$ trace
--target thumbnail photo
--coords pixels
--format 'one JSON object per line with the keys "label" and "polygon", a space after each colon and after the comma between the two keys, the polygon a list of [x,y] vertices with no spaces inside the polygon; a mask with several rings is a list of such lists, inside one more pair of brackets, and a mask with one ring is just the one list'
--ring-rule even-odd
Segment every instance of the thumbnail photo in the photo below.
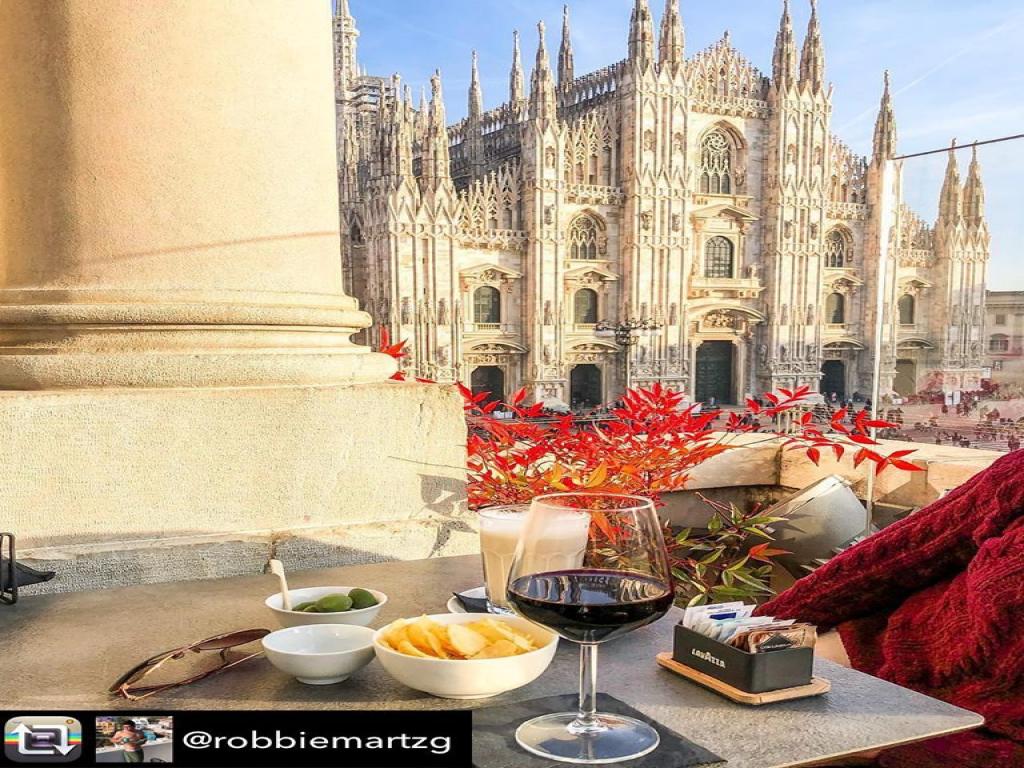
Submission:
{"label": "thumbnail photo", "polygon": [[156,715],[122,715],[97,716],[95,725],[96,739],[96,763],[169,763],[173,761],[173,717]]}

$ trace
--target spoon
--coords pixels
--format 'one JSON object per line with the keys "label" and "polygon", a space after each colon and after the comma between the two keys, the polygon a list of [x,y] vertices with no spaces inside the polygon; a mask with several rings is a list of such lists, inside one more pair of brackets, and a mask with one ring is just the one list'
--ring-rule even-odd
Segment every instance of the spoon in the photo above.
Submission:
{"label": "spoon", "polygon": [[270,572],[278,576],[282,595],[282,606],[284,610],[292,611],[292,605],[284,568],[283,563],[277,559],[271,559],[269,562]]}

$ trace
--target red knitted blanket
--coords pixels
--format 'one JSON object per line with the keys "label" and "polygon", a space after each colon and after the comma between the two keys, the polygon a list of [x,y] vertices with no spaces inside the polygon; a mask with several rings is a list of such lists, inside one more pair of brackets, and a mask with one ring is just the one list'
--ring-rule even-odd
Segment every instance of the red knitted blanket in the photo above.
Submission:
{"label": "red knitted blanket", "polygon": [[823,632],[837,626],[854,668],[982,714],[987,719],[985,728],[885,752],[878,763],[891,768],[998,768],[1024,767],[1024,449],[1005,456],[948,495],[841,554],[760,608],[759,613],[812,622]]}

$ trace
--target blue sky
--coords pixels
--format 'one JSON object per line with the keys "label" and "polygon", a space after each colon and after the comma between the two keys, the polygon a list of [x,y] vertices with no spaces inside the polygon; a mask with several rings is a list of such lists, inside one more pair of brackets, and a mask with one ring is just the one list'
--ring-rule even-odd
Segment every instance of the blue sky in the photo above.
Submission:
{"label": "blue sky", "polygon": [[[891,69],[901,152],[909,153],[948,145],[953,136],[963,143],[1024,132],[1024,5],[1015,0],[819,0],[828,78],[835,84],[833,131],[859,153],[868,153],[884,68]],[[442,70],[449,120],[465,115],[471,51],[477,49],[486,108],[506,100],[512,29],[520,29],[527,81],[536,46],[536,21],[543,19],[548,27],[548,50],[555,56],[559,42],[562,2],[551,0],[349,0],[359,31],[359,61],[372,74],[398,73],[418,92],[436,66]],[[1024,290],[1024,221],[1019,200],[1024,173],[1024,139],[978,149],[987,191],[989,225],[993,236],[990,288]],[[763,71],[768,71],[782,0],[740,0],[729,5],[702,0],[681,0],[688,55],[713,43],[729,28],[735,46]],[[624,58],[631,0],[582,0],[570,4],[576,72],[580,74]],[[946,156],[907,160],[903,176],[906,200],[928,220],[933,220]],[[809,13],[807,0],[790,0],[799,46]],[[664,0],[650,0],[657,23]],[[965,172],[970,152],[960,152],[961,168]]]}

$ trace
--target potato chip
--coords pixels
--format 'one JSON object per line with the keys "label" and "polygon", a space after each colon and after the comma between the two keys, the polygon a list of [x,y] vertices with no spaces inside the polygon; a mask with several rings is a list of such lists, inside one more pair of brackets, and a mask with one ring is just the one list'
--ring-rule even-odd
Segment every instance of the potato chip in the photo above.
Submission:
{"label": "potato chip", "polygon": [[535,650],[535,645],[530,637],[515,631],[505,624],[491,620],[493,623],[493,629],[516,646],[524,651]]}
{"label": "potato chip", "polygon": [[451,658],[445,649],[437,631],[438,628],[443,631],[443,627],[424,616],[417,620],[407,628],[409,640],[420,650],[436,657],[443,658]]}
{"label": "potato chip", "polygon": [[396,649],[400,652],[407,655],[427,658],[431,658],[430,655],[421,651],[417,648],[408,640],[402,640],[398,645]]}
{"label": "potato chip", "polygon": [[532,637],[515,629],[508,624],[489,617],[462,624],[442,624],[426,616],[415,619],[398,619],[383,630],[380,637],[381,644],[400,653],[421,658],[449,659],[454,660],[503,658],[535,650],[537,646]]}
{"label": "potato chip", "polygon": [[448,631],[448,638],[451,645],[462,657],[473,657],[488,645],[487,639],[468,624],[452,624],[447,627]]}
{"label": "potato chip", "polygon": [[515,644],[505,639],[501,639],[486,646],[471,658],[475,659],[498,658],[516,655],[521,652]]}

